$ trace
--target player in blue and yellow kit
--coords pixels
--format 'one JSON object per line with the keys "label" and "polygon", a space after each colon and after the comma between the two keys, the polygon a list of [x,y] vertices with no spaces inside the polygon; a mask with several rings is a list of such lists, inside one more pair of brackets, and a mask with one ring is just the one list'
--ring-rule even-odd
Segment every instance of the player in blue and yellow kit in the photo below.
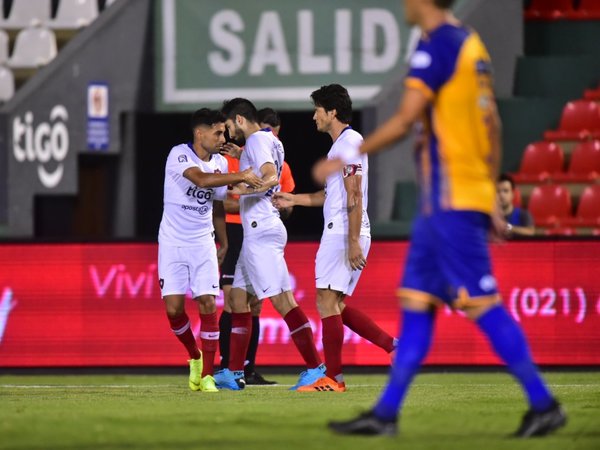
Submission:
{"label": "player in blue and yellow kit", "polygon": [[[526,437],[548,434],[566,423],[565,413],[549,391],[532,360],[526,340],[520,328],[502,306],[491,267],[487,238],[491,225],[498,231],[504,231],[506,225],[495,208],[495,185],[500,159],[500,124],[493,92],[490,57],[476,32],[459,24],[449,10],[454,0],[404,0],[406,20],[421,27],[423,35],[410,61],[410,70],[405,82],[406,89],[397,112],[363,142],[360,153],[374,153],[405,136],[414,123],[418,123],[419,137],[415,153],[420,191],[420,212],[414,224],[410,247],[399,292],[403,310],[402,331],[388,383],[374,409],[350,421],[329,423],[334,431],[345,434],[388,435],[397,433],[397,417],[407,391],[430,346],[434,324],[434,306],[446,304],[463,311],[473,320],[490,341],[495,351],[523,387],[530,406],[515,436]],[[317,178],[332,168],[324,163],[314,169]]]}

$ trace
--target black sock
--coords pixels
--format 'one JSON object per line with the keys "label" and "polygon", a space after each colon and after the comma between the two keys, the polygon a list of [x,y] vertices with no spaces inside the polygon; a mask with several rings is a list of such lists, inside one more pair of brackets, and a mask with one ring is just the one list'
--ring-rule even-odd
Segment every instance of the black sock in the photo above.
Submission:
{"label": "black sock", "polygon": [[230,312],[222,311],[219,321],[219,349],[221,360],[220,365],[221,369],[228,368],[230,349],[230,339],[232,323],[232,315]]}
{"label": "black sock", "polygon": [[259,316],[252,316],[252,331],[250,340],[247,352],[246,359],[248,363],[245,367],[245,374],[252,374],[255,370],[255,362],[259,340],[260,334],[260,321]]}

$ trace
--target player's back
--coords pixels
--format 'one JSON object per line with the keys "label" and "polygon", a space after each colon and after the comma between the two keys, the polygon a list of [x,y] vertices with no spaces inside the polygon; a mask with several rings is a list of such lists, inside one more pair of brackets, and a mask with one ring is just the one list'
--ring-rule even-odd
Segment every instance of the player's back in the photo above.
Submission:
{"label": "player's back", "polygon": [[443,210],[473,210],[488,213],[492,211],[495,199],[495,190],[491,172],[491,157],[492,145],[488,127],[496,108],[493,94],[491,62],[487,51],[476,32],[465,27],[444,24],[421,40],[411,60],[411,68],[406,80],[406,86],[421,90],[431,101],[432,107],[425,118],[422,136],[416,157],[419,169],[419,179],[422,189],[421,204],[423,212],[428,213]]}
{"label": "player's back", "polygon": [[[278,179],[280,178],[284,159],[284,149],[282,143],[270,131],[260,130],[248,137],[244,150],[240,158],[240,172],[252,166],[255,175],[262,177],[260,169],[264,164],[269,163],[274,164]],[[244,195],[240,197],[240,213],[245,235],[270,228],[280,221],[278,210],[272,204],[272,194],[280,189],[278,185],[265,192],[258,194]]]}

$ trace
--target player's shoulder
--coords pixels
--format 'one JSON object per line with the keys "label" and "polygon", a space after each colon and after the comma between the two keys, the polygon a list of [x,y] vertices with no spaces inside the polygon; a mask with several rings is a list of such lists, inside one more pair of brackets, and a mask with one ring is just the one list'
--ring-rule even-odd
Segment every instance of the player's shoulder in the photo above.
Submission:
{"label": "player's shoulder", "polygon": [[249,144],[250,146],[257,145],[263,145],[266,143],[270,143],[276,138],[270,131],[260,130],[250,135],[246,141],[246,148]]}
{"label": "player's shoulder", "polygon": [[173,162],[187,163],[191,161],[192,151],[187,143],[183,143],[175,146],[170,150],[168,157],[168,161]]}
{"label": "player's shoulder", "polygon": [[215,165],[222,170],[224,169],[227,170],[229,163],[227,159],[222,155],[218,153],[212,155],[212,158]]}

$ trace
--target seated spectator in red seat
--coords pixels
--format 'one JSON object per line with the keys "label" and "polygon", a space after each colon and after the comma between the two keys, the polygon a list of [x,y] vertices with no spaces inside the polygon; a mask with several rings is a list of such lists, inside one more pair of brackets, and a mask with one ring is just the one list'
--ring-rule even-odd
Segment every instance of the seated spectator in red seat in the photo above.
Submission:
{"label": "seated spectator in red seat", "polygon": [[510,238],[516,236],[531,236],[535,234],[535,230],[533,218],[527,210],[519,207],[515,207],[513,203],[515,190],[515,183],[511,176],[505,174],[501,174],[498,179],[497,184],[497,194],[499,206],[505,218],[507,225],[506,236]]}

